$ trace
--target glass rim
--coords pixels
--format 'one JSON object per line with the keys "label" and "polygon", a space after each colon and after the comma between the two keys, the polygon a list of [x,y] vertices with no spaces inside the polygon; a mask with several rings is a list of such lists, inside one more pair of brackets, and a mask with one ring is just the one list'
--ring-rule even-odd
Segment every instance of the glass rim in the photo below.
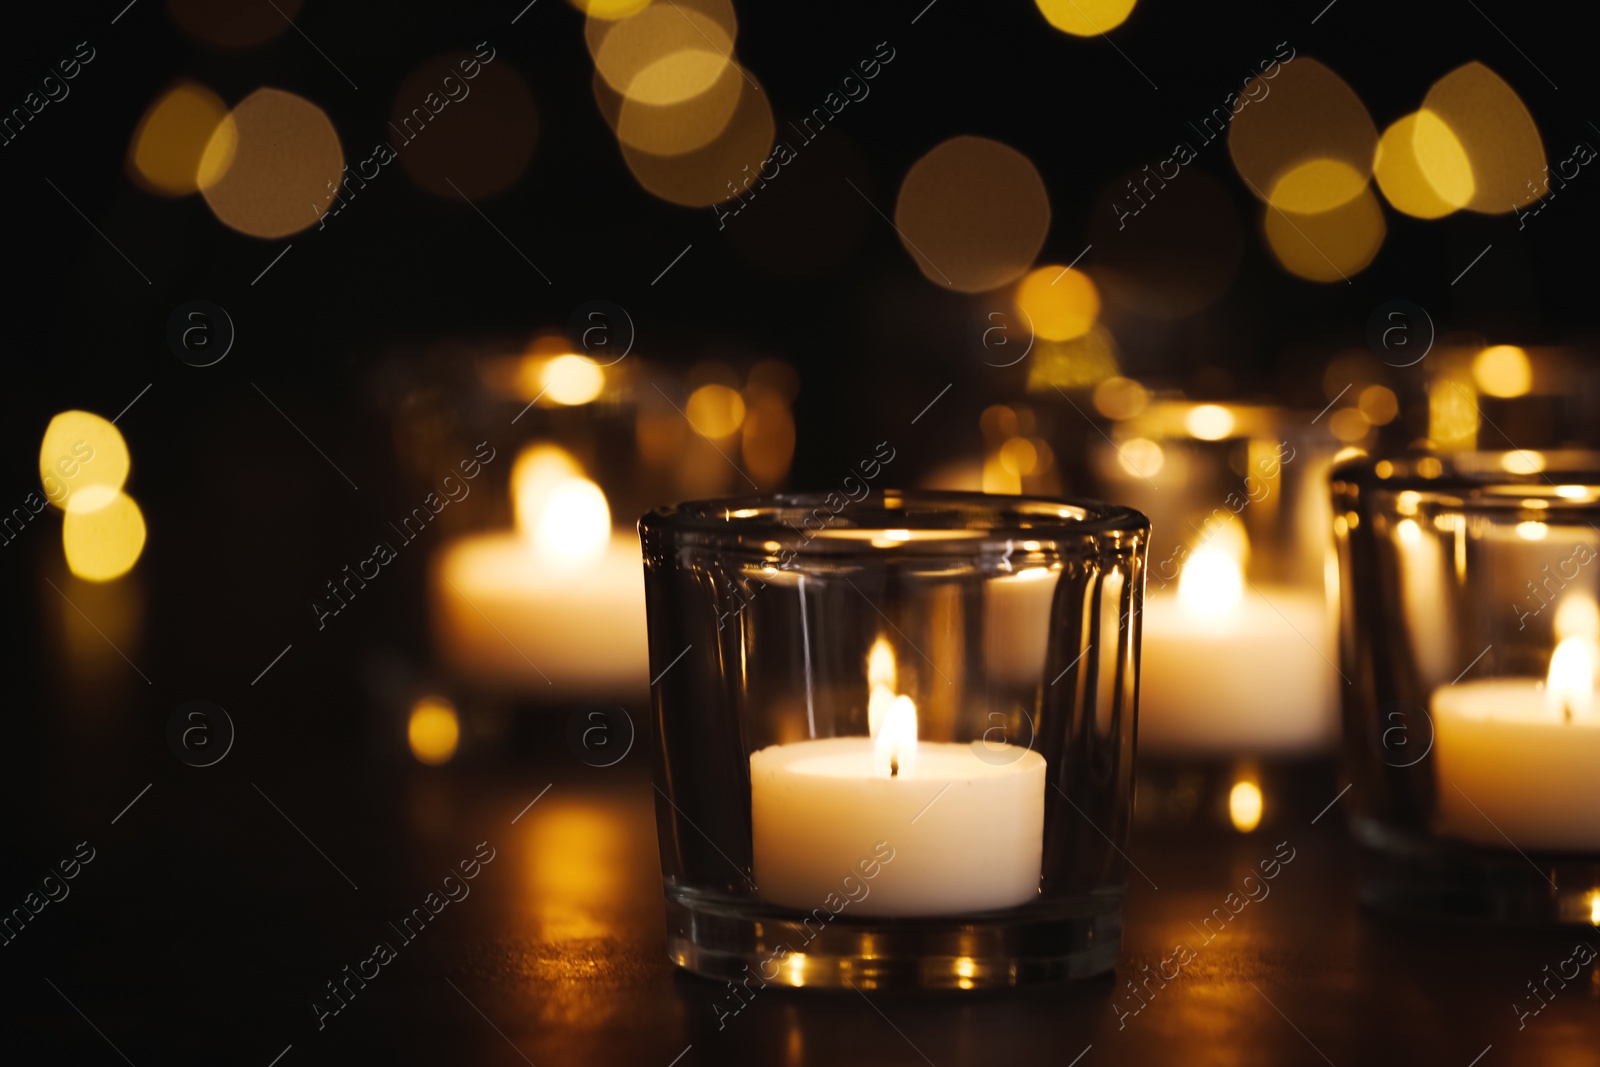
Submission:
{"label": "glass rim", "polygon": [[1335,463],[1328,474],[1330,485],[1350,484],[1360,489],[1384,492],[1415,492],[1426,498],[1453,497],[1461,507],[1515,508],[1531,497],[1547,502],[1538,506],[1552,508],[1591,508],[1600,502],[1600,450],[1581,448],[1559,449],[1514,449],[1449,452],[1416,451],[1387,455],[1358,455]]}
{"label": "glass rim", "polygon": [[1132,508],[1089,499],[944,490],[886,488],[855,501],[836,491],[755,494],[687,501],[650,510],[638,522],[641,535],[659,534],[709,545],[743,546],[772,552],[770,542],[803,554],[882,556],[892,552],[922,555],[970,554],[1019,548],[1037,552],[1049,542],[1081,543],[1098,537],[1147,535],[1151,526],[1147,517]]}

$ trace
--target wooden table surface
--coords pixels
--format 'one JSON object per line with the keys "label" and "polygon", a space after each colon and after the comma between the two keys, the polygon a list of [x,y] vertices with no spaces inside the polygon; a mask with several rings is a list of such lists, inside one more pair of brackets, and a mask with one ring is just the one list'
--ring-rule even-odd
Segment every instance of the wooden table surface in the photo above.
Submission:
{"label": "wooden table surface", "polygon": [[[5,987],[7,1062],[301,1064],[363,1062],[570,1065],[821,1064],[1265,1064],[1600,1064],[1600,971],[1589,965],[1525,1019],[1530,990],[1595,931],[1510,931],[1419,923],[1372,915],[1355,904],[1354,857],[1337,804],[1313,826],[1311,818],[1339,789],[1332,767],[1310,768],[1281,801],[1268,792],[1266,821],[1248,835],[1203,819],[1141,823],[1133,840],[1124,950],[1116,977],[1003,992],[934,995],[768,990],[719,1023],[723,986],[678,972],[666,960],[651,788],[642,751],[607,770],[580,765],[551,726],[531,742],[536,755],[427,768],[391,761],[263,760],[244,753],[211,769],[153,763],[147,775],[130,770],[144,755],[111,755],[17,803],[5,888],[10,907],[84,839],[94,851],[62,898],[43,907],[0,951]],[[1293,852],[1265,898],[1246,904],[1219,933],[1202,925],[1265,857]],[[402,936],[397,925],[436,891],[437,917]],[[325,984],[346,979],[346,967],[371,975],[337,1006]],[[1172,979],[1150,978],[1182,943],[1194,952]],[[470,882],[443,882],[462,861],[480,861]],[[395,949],[389,961],[369,962],[380,940]]]}

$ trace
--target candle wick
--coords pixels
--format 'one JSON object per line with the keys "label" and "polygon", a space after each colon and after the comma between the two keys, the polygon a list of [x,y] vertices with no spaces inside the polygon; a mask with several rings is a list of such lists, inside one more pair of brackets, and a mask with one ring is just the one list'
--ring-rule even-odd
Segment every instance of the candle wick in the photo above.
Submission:
{"label": "candle wick", "polygon": [[892,778],[898,776],[899,766],[897,755],[891,755],[890,764],[890,773]]}
{"label": "candle wick", "polygon": [[1571,724],[1573,720],[1573,713],[1572,704],[1570,699],[1563,699],[1564,723]]}

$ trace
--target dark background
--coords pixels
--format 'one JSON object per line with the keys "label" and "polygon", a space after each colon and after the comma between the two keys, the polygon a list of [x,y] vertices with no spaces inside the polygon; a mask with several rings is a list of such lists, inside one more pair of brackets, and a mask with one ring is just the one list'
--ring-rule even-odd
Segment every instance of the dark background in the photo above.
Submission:
{"label": "dark background", "polygon": [[[973,346],[982,302],[923,280],[891,229],[840,180],[847,176],[888,213],[907,167],[940,140],[966,132],[998,138],[1030,156],[1048,184],[1054,219],[1040,262],[1069,262],[1084,248],[1095,202],[1117,174],[1157,161],[1283,40],[1345,76],[1383,129],[1456,65],[1479,58],[1512,84],[1537,120],[1552,164],[1595,133],[1593,38],[1573,10],[1492,0],[1400,5],[1348,0],[1291,4],[1143,3],[1109,41],[1053,32],[1030,3],[740,4],[739,59],[761,79],[780,124],[810,109],[883,40],[897,58],[728,230],[713,215],[656,201],[634,183],[594,102],[581,14],[557,0],[495,4],[305,4],[295,23],[361,87],[352,86],[295,31],[242,55],[215,55],[177,33],[158,0],[114,1],[8,12],[0,107],[11,108],[83,39],[98,56],[1,154],[6,380],[0,395],[0,482],[9,508],[37,488],[37,443],[51,414],[72,407],[112,415],[151,385],[121,421],[150,541],[122,593],[135,603],[128,656],[78,678],[62,644],[83,626],[51,584],[93,595],[63,574],[57,513],[44,513],[0,553],[7,618],[0,906],[9,908],[81,839],[100,850],[72,892],[0,952],[6,1045],[70,1062],[119,1062],[44,979],[52,980],[135,1063],[271,1059],[284,1044],[325,1061],[380,1053],[520,1063],[452,993],[373,991],[371,1013],[318,1046],[304,1001],[435,879],[424,871],[469,854],[547,781],[593,790],[601,779],[566,750],[560,716],[522,726],[513,751],[475,754],[476,792],[408,764],[392,694],[427,676],[420,552],[321,633],[305,604],[417,490],[396,472],[383,375],[439,342],[529,335],[596,297],[628,308],[647,358],[683,367],[711,353],[783,357],[802,372],[793,486],[821,486],[953,380],[960,384],[903,444],[902,477],[978,447],[977,413],[1021,389],[1025,370],[984,367]],[[1371,310],[1393,298],[1424,305],[1439,328],[1525,344],[1580,342],[1589,333],[1600,184],[1583,172],[1534,223],[1465,213],[1428,223],[1385,210],[1390,233],[1376,260],[1348,284],[1308,284],[1277,268],[1259,237],[1261,211],[1216,142],[1194,164],[1228,189],[1245,235],[1243,265],[1223,300],[1198,316],[1123,336],[1124,369],[1150,381],[1319,405],[1322,362],[1362,340]],[[232,103],[263,84],[298,92],[328,112],[351,162],[382,136],[400,81],[424,59],[485,40],[528,82],[539,109],[538,147],[520,182],[479,204],[551,279],[548,285],[464,203],[428,195],[393,167],[329,228],[265,242],[222,227],[197,196],[169,202],[137,189],[123,167],[138,117],[176,76],[194,77]],[[494,928],[488,908],[439,950],[457,983],[525,978],[562,1010],[521,1019],[522,1034],[571,1033],[574,1012],[604,1021],[648,979],[700,1012],[648,942],[659,919],[641,759],[610,772],[635,830],[629,920],[644,950],[593,947],[597,984],[586,986],[581,956],[551,956]],[[228,762],[201,772],[175,761],[163,734],[173,708],[196,697],[226,706],[240,733]],[[164,340],[168,315],[195,297],[225,306],[239,331],[232,354],[204,371],[179,363]],[[1546,946],[1495,941],[1515,957],[1472,1004],[1500,1014]],[[828,236],[833,259],[810,271],[772,272],[773,248]],[[1014,1036],[1055,1009],[1027,999],[981,1003]],[[363,890],[351,893],[257,793],[269,795]],[[1065,1064],[1088,1037],[1042,1032],[1027,1046]],[[354,491],[264,402],[258,385],[361,487]],[[686,1025],[658,1003],[629,1022],[642,1051],[652,1030]],[[610,1062],[614,1047],[540,1045],[560,1062]],[[516,917],[514,870],[489,868],[508,915]],[[1104,985],[1074,1017],[1104,1024]],[[148,782],[153,788],[114,826],[108,821]],[[687,243],[694,247],[656,286],[650,283]],[[250,282],[291,241],[295,247],[255,286]],[[294,647],[257,685],[250,682],[289,643]],[[1451,280],[1489,244],[1494,247],[1457,285]],[[1441,949],[1426,938],[1407,960]]]}

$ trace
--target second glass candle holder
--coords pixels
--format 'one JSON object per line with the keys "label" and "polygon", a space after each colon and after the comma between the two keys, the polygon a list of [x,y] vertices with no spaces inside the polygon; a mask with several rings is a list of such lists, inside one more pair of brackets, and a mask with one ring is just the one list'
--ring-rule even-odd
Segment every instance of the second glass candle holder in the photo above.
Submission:
{"label": "second glass candle holder", "polygon": [[1134,749],[1139,613],[1149,526],[1136,511],[1092,503],[955,493],[885,491],[874,501],[859,481],[844,492],[696,502],[651,512],[641,523],[648,607],[660,841],[668,916],[669,953],[679,965],[704,975],[760,985],[955,988],[994,987],[1110,971],[1119,953]]}

